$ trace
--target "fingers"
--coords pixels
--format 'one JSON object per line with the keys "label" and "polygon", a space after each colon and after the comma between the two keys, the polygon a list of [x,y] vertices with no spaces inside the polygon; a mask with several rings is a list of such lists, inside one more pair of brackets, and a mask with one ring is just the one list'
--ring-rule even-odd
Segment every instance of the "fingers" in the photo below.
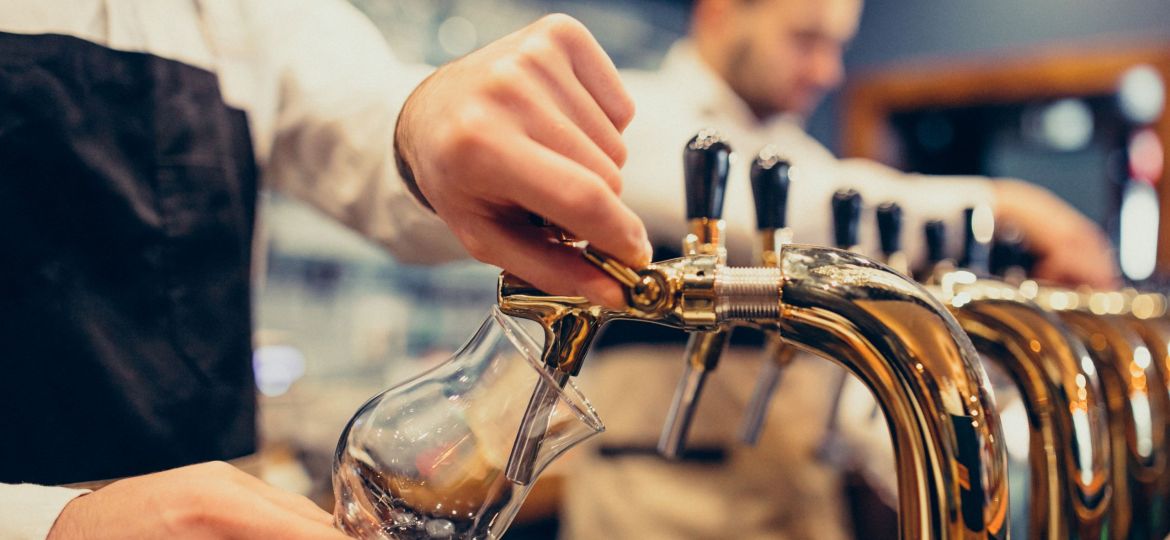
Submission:
{"label": "fingers", "polygon": [[524,129],[529,137],[546,147],[582,165],[599,176],[615,194],[620,194],[622,181],[618,162],[614,159],[615,152],[624,160],[624,145],[613,126],[607,127],[610,133],[599,136],[608,140],[599,144],[598,137],[587,133],[577,119],[571,118],[561,109],[556,107],[541,95],[526,94],[509,97],[503,104],[520,117],[525,118]]}
{"label": "fingers", "polygon": [[536,214],[543,216],[575,236],[588,241],[594,246],[628,264],[640,267],[648,263],[650,258],[649,242],[645,228],[641,221],[596,174],[570,159],[530,141],[518,143],[499,149],[501,159],[497,166],[502,169],[500,178],[510,179],[499,187],[501,193],[509,200]]}
{"label": "fingers", "polygon": [[[510,227],[492,219],[482,219],[471,225],[477,236],[468,245],[476,259],[499,266],[506,261],[510,271],[545,292],[562,295],[583,296],[595,303],[614,308],[624,308],[626,304],[623,290],[617,282],[587,262],[576,248],[559,244],[548,237],[546,230],[535,227]],[[474,249],[474,246],[492,246],[484,250]]]}
{"label": "fingers", "polygon": [[275,487],[261,479],[240,471],[234,479],[243,486],[255,492],[277,506],[294,513],[308,520],[331,526],[333,521],[331,515],[307,498],[298,494],[286,491]]}
{"label": "fingers", "polygon": [[624,131],[634,116],[634,103],[622,83],[616,67],[597,41],[581,23],[565,15],[550,15],[541,20],[540,24],[543,24],[554,38],[560,41],[568,52],[575,73],[585,88],[619,131]]}
{"label": "fingers", "polygon": [[231,531],[228,537],[243,540],[258,540],[276,538],[295,540],[348,540],[347,536],[331,526],[331,521],[323,523],[318,520],[306,518],[264,498],[255,497],[247,508],[248,512],[236,511],[228,515],[228,522],[223,524],[223,531]]}

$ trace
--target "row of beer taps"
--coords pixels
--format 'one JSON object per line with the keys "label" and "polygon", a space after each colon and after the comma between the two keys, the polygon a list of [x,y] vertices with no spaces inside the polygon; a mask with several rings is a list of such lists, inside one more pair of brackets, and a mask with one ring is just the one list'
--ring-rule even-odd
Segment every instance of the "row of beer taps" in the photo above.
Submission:
{"label": "row of beer taps", "polygon": [[[659,440],[659,451],[668,458],[680,455],[703,388],[735,327],[749,326],[764,331],[767,358],[741,427],[741,439],[752,445],[766,426],[766,412],[785,368],[801,350],[835,361],[858,378],[872,393],[889,426],[898,473],[899,529],[901,538],[1008,538],[1012,520],[1024,520],[1029,538],[1162,538],[1170,529],[1170,466],[1170,323],[1165,296],[1150,293],[1076,291],[1046,286],[1023,278],[1012,264],[1010,281],[956,267],[944,254],[942,222],[928,222],[925,231],[932,269],[915,281],[901,249],[901,209],[891,202],[876,207],[882,256],[878,262],[855,252],[862,202],[856,191],[841,191],[832,198],[836,248],[794,244],[788,222],[787,196],[794,169],[779,151],[768,147],[754,156],[750,172],[759,236],[755,267],[728,267],[722,209],[731,156],[731,145],[714,131],[699,132],[683,151],[689,228],[681,257],[634,270],[568,237],[564,240],[626,286],[628,308],[611,310],[578,297],[548,295],[506,272],[500,276],[498,302],[503,313],[536,321],[544,330],[543,366],[560,385],[581,371],[590,343],[604,324],[617,319],[641,320],[689,331],[684,369]],[[1011,515],[1005,441],[984,361],[1006,372],[1024,400],[1029,428],[1027,514]],[[524,485],[534,478],[533,461],[547,427],[550,390],[535,390],[505,471],[511,480]],[[978,260],[986,234],[968,226],[968,259]],[[837,445],[832,424],[823,449],[830,453]],[[972,210],[968,224],[987,217]]]}

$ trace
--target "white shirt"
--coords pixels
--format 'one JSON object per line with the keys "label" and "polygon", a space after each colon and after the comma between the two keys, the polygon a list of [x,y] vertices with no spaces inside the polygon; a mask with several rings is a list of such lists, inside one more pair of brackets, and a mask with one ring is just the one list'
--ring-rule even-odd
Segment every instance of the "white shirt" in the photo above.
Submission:
{"label": "white shirt", "polygon": [[[406,262],[436,262],[464,257],[466,253],[434,214],[422,208],[406,190],[395,168],[392,152],[393,129],[401,104],[427,70],[397,63],[381,35],[362,14],[343,0],[6,0],[0,19],[0,31],[19,34],[65,34],[118,50],[144,52],[215,72],[226,103],[247,112],[253,145],[265,185],[301,198],[381,244]],[[42,486],[0,484],[0,540],[37,540],[45,538],[64,505],[86,491]]]}

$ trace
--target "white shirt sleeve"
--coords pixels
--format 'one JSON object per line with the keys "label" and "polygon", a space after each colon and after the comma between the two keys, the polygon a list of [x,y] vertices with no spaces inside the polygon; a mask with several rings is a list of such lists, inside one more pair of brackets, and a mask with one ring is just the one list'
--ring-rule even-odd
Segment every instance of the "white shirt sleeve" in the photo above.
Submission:
{"label": "white shirt sleeve", "polygon": [[398,175],[393,156],[393,135],[398,112],[411,91],[432,69],[425,66],[410,66],[397,62],[380,32],[353,6],[341,0],[291,0],[276,2],[258,1],[247,4],[250,40],[260,60],[258,64],[277,85],[269,90],[274,111],[258,128],[269,132],[270,144],[267,139],[256,144],[266,185],[300,198],[380,244],[404,262],[432,263],[467,257],[465,252],[443,222],[417,202]]}
{"label": "white shirt sleeve", "polygon": [[90,492],[85,490],[24,484],[17,485],[0,483],[0,539],[9,540],[44,540],[48,534],[64,507],[75,498]]}

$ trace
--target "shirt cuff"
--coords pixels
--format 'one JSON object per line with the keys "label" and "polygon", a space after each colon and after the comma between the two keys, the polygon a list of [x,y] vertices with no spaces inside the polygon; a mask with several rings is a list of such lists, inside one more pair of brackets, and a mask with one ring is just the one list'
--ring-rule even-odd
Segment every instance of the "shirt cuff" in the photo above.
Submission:
{"label": "shirt cuff", "polygon": [[45,540],[59,515],[67,504],[75,498],[90,492],[86,490],[25,484],[12,485],[0,483],[0,538],[8,540]]}

